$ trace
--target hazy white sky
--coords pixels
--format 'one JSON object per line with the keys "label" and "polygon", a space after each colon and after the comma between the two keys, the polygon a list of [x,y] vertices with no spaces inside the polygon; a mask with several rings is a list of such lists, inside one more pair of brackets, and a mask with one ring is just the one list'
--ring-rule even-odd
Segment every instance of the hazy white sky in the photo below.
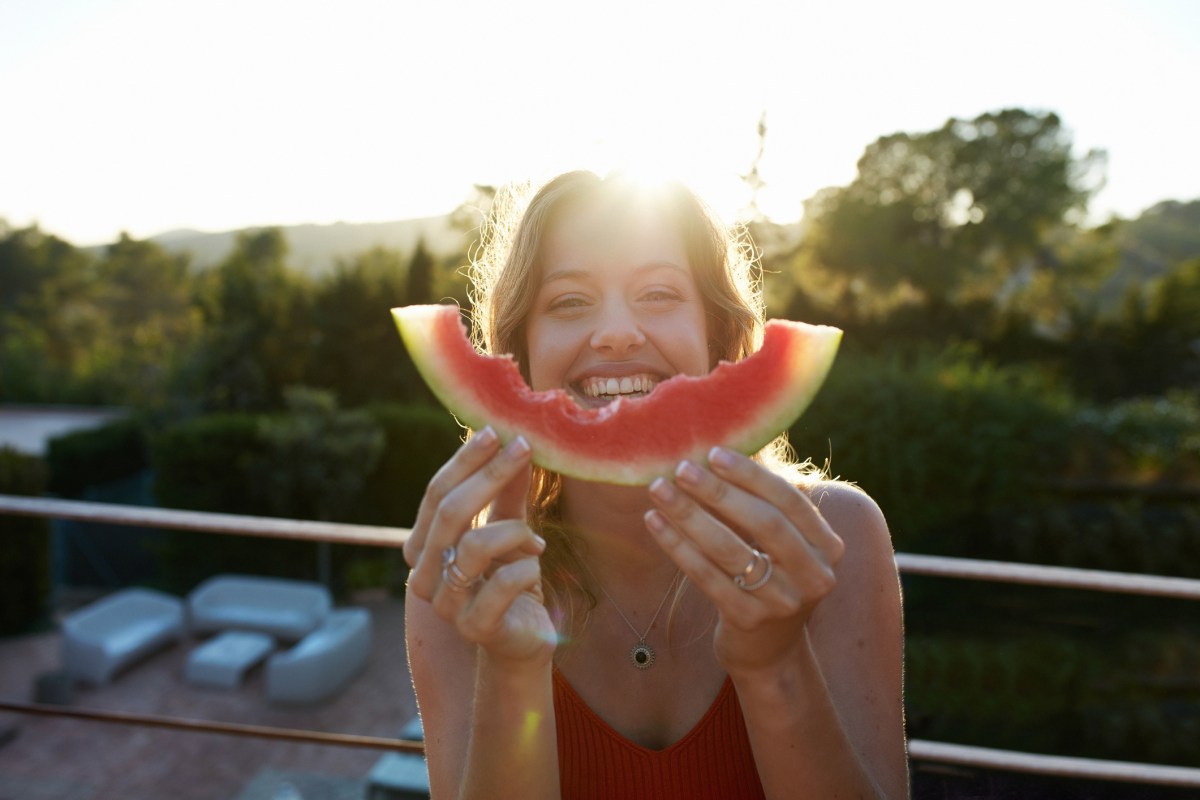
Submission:
{"label": "hazy white sky", "polygon": [[766,111],[768,128],[761,207],[779,222],[798,219],[802,201],[822,186],[848,183],[865,145],[887,132],[936,129],[950,116],[967,117],[1009,106],[1059,112],[1081,151],[1095,146],[1109,151],[1108,184],[1092,211],[1131,215],[1162,199],[1200,198],[1200,115],[1195,98],[1200,69],[1200,3],[1189,0],[1009,0],[1003,4],[916,0],[903,3],[607,0],[580,4],[563,0],[269,2],[260,0],[5,0],[0,5],[0,216],[16,226],[32,223],[80,244],[109,241],[122,229],[139,238],[179,227],[219,230],[259,224],[387,220],[446,212],[466,198],[472,183],[544,177],[564,169],[634,164],[684,177],[730,214],[749,200],[738,177],[754,159],[758,117]]}

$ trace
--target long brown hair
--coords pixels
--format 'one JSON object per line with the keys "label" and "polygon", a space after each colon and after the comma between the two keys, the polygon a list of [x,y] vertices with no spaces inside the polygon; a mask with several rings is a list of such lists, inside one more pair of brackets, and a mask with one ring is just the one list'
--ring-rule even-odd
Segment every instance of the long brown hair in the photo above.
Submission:
{"label": "long brown hair", "polygon": [[[728,229],[692,191],[676,181],[648,188],[619,173],[602,178],[591,172],[579,171],[561,174],[535,191],[529,185],[511,186],[498,193],[483,229],[480,246],[471,259],[473,334],[479,349],[489,353],[512,353],[528,380],[525,322],[540,284],[540,248],[547,231],[556,220],[582,202],[602,201],[630,207],[650,203],[677,227],[704,301],[711,366],[720,360],[737,361],[754,351],[761,343],[764,311],[760,270],[756,255],[744,231]],[[529,524],[548,541],[542,559],[543,585],[547,605],[559,615],[560,631],[577,634],[597,600],[581,556],[562,520],[559,507],[561,477],[535,465],[528,504]],[[783,435],[756,454],[759,460],[798,483],[811,479],[816,473],[809,464],[797,464]]]}

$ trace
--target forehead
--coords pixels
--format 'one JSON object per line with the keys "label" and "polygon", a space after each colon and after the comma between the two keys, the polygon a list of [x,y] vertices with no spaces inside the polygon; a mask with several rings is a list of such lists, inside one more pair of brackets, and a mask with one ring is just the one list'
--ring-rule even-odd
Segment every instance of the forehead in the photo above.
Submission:
{"label": "forehead", "polygon": [[676,222],[661,209],[642,203],[619,203],[604,198],[577,201],[559,210],[547,227],[543,239],[540,256],[543,275],[557,269],[636,267],[651,263],[665,263],[691,270],[685,242]]}

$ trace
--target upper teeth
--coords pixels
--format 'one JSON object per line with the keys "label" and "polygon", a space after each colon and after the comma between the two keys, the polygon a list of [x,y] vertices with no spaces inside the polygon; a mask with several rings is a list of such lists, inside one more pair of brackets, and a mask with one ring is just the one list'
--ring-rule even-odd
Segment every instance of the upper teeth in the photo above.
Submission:
{"label": "upper teeth", "polygon": [[590,397],[625,395],[639,393],[647,393],[652,390],[655,384],[655,380],[653,376],[646,374],[633,376],[615,377],[594,377],[585,379],[580,383],[584,394]]}

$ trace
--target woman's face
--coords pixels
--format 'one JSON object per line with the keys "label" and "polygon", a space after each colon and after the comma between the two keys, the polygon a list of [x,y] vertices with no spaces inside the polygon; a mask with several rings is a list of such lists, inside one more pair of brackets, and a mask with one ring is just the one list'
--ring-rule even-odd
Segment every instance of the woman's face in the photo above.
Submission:
{"label": "woman's face", "polygon": [[602,406],[618,396],[642,396],[663,380],[677,374],[702,375],[710,369],[704,305],[680,234],[660,213],[633,212],[593,202],[567,208],[546,232],[540,256],[540,281],[526,325],[528,367],[533,390],[564,388],[583,407]]}

